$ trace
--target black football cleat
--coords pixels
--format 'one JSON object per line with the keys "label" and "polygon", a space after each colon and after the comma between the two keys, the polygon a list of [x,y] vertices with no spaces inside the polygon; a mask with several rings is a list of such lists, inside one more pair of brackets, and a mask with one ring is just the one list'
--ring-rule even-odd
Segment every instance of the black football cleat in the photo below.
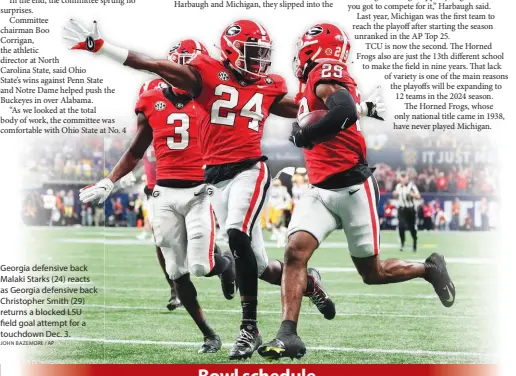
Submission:
{"label": "black football cleat", "polygon": [[169,311],[173,311],[178,308],[182,306],[182,304],[176,294],[174,290],[171,290],[171,295],[168,302],[167,306],[166,306]]}
{"label": "black football cleat", "polygon": [[328,320],[332,320],[336,314],[336,310],[334,302],[332,300],[324,290],[320,274],[316,269],[312,268],[307,269],[308,278],[312,278],[314,287],[313,291],[311,293],[307,293],[305,296],[309,297],[310,301],[316,306],[321,314]]}
{"label": "black football cleat", "polygon": [[242,360],[250,358],[262,343],[262,339],[258,329],[249,325],[245,325],[247,326],[242,326],[238,337],[235,343],[229,352],[229,360]]}
{"label": "black football cleat", "polygon": [[221,348],[222,347],[222,343],[220,338],[217,334],[212,336],[206,337],[204,338],[204,342],[198,351],[198,353],[203,353],[205,354],[210,353],[214,353],[218,352]]}
{"label": "black football cleat", "polygon": [[427,258],[424,264],[426,273],[425,280],[432,284],[443,305],[446,307],[450,307],[454,304],[455,298],[455,287],[448,273],[445,260],[443,256],[437,253],[434,253]]}
{"label": "black football cleat", "polygon": [[281,358],[301,359],[306,353],[306,348],[303,342],[299,336],[295,335],[290,335],[286,336],[282,336],[260,346],[258,349],[258,354],[267,360],[277,360]]}
{"label": "black football cleat", "polygon": [[235,297],[236,289],[236,280],[235,265],[235,261],[233,256],[231,252],[226,252],[222,255],[230,261],[230,265],[227,268],[223,273],[219,275],[221,282],[222,291],[224,296],[227,300],[231,300]]}

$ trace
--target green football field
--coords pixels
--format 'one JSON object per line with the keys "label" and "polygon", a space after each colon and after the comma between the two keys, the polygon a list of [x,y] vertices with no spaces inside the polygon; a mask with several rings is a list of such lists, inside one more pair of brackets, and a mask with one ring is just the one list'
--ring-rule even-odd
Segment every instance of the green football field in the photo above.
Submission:
{"label": "green football field", "polygon": [[[496,233],[421,233],[419,253],[399,252],[396,232],[382,232],[382,258],[401,257],[421,261],[434,251],[444,254],[457,291],[456,304],[448,309],[443,307],[429,284],[422,280],[383,286],[366,286],[360,279],[348,254],[344,234],[334,233],[314,255],[310,264],[321,271],[324,285],[337,304],[337,317],[331,321],[326,320],[305,299],[298,331],[308,348],[308,352],[301,362],[314,363],[496,363],[496,339],[493,334],[496,328]],[[226,363],[228,350],[237,335],[240,317],[239,300],[225,301],[222,295],[218,278],[194,278],[201,303],[210,323],[222,338],[225,347],[217,354],[203,355],[196,354],[203,338],[184,309],[168,312],[165,307],[169,292],[156,259],[153,244],[136,240],[138,232],[133,229],[73,228],[27,228],[26,245],[31,263],[62,264],[88,264],[88,273],[73,273],[90,276],[92,282],[85,287],[98,287],[98,295],[85,295],[82,318],[88,324],[84,327],[68,329],[70,338],[58,340],[51,346],[27,347],[28,360],[53,363]],[[259,325],[264,341],[272,340],[279,326],[281,306],[279,288],[260,282],[259,303]],[[283,250],[268,242],[269,257],[282,259]],[[262,358],[255,353],[249,363],[262,363]],[[270,233],[264,232],[265,240],[269,241]]]}

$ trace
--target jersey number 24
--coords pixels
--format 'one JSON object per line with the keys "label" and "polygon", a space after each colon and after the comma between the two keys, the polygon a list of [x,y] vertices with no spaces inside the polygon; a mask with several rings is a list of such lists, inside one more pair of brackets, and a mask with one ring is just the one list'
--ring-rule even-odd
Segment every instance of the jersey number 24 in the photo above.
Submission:
{"label": "jersey number 24", "polygon": [[[213,103],[211,111],[211,123],[214,124],[229,126],[234,126],[236,119],[236,113],[231,111],[238,106],[239,98],[239,91],[234,87],[223,84],[219,84],[215,89],[215,94],[218,98],[225,95],[229,98],[227,99],[220,98]],[[257,132],[259,131],[259,123],[263,118],[262,107],[264,95],[261,93],[255,93],[247,103],[243,107],[240,112],[240,116],[250,118],[248,125],[248,128]],[[224,115],[221,110],[226,110]]]}

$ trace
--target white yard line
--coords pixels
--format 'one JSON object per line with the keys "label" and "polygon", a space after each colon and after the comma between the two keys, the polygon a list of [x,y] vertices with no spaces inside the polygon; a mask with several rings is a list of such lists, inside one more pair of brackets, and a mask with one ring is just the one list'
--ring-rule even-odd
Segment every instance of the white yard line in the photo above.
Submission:
{"label": "white yard line", "polygon": [[[337,313],[336,316],[343,317],[372,317],[387,318],[385,317],[393,318],[436,319],[467,319],[478,318],[482,316],[469,315],[465,316],[453,315],[428,315],[408,314],[368,313]],[[99,305],[91,304],[81,306],[87,308],[99,308],[109,310],[139,310],[164,311],[164,307],[134,306]],[[204,312],[220,313],[237,314],[241,314],[241,310],[235,309],[203,309]],[[270,315],[281,315],[281,311],[275,311],[259,310],[259,314]],[[299,314],[309,316],[314,315],[318,316],[322,315],[318,312],[304,312],[304,311]],[[186,311],[181,310],[180,312],[186,313]]]}
{"label": "white yard line", "polygon": [[[476,357],[491,357],[494,355],[489,353],[469,352],[436,351],[428,350],[389,349],[362,348],[342,347],[333,347],[317,346],[315,347],[307,347],[307,350],[314,351],[345,352],[371,353],[390,354],[421,355],[451,357],[471,356]],[[156,341],[142,340],[128,340],[106,339],[96,338],[74,337],[68,338],[55,338],[60,341],[85,342],[93,342],[111,344],[149,345],[188,347],[199,347],[201,343],[193,342]],[[222,346],[229,349],[233,344],[226,343]]]}
{"label": "white yard line", "polygon": [[[94,238],[58,238],[57,241],[63,243],[88,244],[121,245],[141,245],[154,244],[150,241],[143,241],[136,239],[116,239]],[[450,264],[471,264],[475,265],[482,264],[493,264],[497,262],[496,258],[476,257],[446,257],[446,262]],[[339,248],[342,249],[347,248],[347,242],[323,242],[320,248],[333,249]],[[355,269],[351,268],[328,267],[326,271],[329,272],[347,272]],[[423,262],[425,258],[413,258],[413,254],[407,252],[407,255],[400,254],[401,256],[413,261]],[[397,244],[384,243],[380,245],[384,248],[399,248]],[[108,250],[108,252],[124,252],[128,256],[132,255],[125,249],[121,250],[114,248]],[[275,243],[271,242],[265,242],[266,247],[275,248]],[[149,252],[149,256],[153,256],[153,252]],[[138,253],[137,257],[141,257],[142,255]]]}

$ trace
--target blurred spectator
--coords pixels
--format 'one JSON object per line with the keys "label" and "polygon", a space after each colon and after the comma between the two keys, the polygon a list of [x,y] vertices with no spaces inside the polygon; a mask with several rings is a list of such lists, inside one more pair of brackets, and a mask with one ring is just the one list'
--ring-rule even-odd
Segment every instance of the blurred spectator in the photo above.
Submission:
{"label": "blurred spectator", "polygon": [[456,198],[453,203],[452,206],[452,217],[450,225],[450,230],[458,230],[459,228],[460,205],[460,199]]}
{"label": "blurred spectator", "polygon": [[74,196],[73,191],[70,190],[67,194],[67,195],[63,197],[64,217],[65,225],[69,225],[73,223],[74,219]]}
{"label": "blurred spectator", "polygon": [[391,200],[387,200],[384,206],[384,216],[385,220],[384,225],[384,229],[393,229],[397,228],[395,224],[393,224],[393,220],[396,216],[396,207],[392,204]]}
{"label": "blurred spectator", "polygon": [[435,223],[436,227],[438,230],[442,231],[446,230],[446,227],[448,222],[448,218],[446,214],[439,205],[436,209],[435,219]]}
{"label": "blurred spectator", "polygon": [[434,209],[429,201],[425,203],[423,200],[422,211],[423,209],[423,230],[425,230],[429,231],[434,229],[433,221]]}
{"label": "blurred spectator", "polygon": [[488,208],[489,210],[487,198],[483,197],[480,204],[481,222],[481,229],[484,231],[489,231],[490,227],[489,222]]}
{"label": "blurred spectator", "polygon": [[113,210],[115,222],[116,225],[121,225],[124,219],[124,207],[122,201],[120,197],[119,197],[115,200],[113,200]]}
{"label": "blurred spectator", "polygon": [[134,195],[129,197],[129,199],[127,209],[127,225],[130,227],[136,227],[137,216],[136,214],[135,207],[136,205]]}

